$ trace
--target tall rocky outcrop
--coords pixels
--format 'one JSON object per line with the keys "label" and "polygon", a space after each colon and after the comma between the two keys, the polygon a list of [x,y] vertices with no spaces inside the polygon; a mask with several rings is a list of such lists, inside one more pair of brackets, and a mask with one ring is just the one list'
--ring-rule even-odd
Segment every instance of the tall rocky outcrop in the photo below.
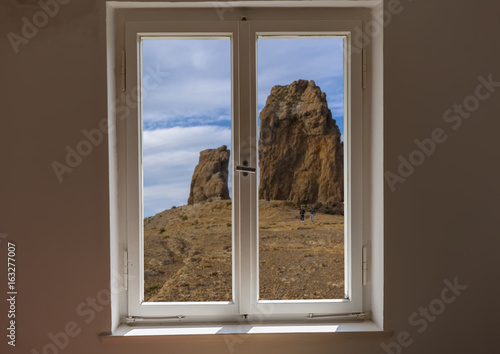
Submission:
{"label": "tall rocky outcrop", "polygon": [[192,178],[188,203],[190,205],[207,200],[220,199],[230,199],[228,187],[228,170],[230,154],[230,150],[228,150],[226,144],[216,149],[208,149],[200,152],[199,162],[194,171]]}
{"label": "tall rocky outcrop", "polygon": [[338,127],[327,104],[326,95],[313,81],[299,80],[287,86],[274,86],[260,115],[259,163],[260,167],[260,177],[259,198],[263,199],[268,198],[276,200],[287,200],[299,203],[314,203],[318,202],[332,206],[339,205],[343,198],[343,147],[340,140],[341,135]]}

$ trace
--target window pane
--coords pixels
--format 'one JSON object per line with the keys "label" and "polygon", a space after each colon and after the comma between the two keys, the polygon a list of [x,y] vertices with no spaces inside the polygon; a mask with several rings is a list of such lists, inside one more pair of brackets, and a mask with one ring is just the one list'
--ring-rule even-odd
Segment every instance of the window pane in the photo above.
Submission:
{"label": "window pane", "polygon": [[258,39],[258,95],[259,125],[259,268],[260,299],[271,300],[314,299],[333,299],[344,298],[344,173],[343,164],[344,85],[343,38],[312,37],[290,38],[268,37]]}
{"label": "window pane", "polygon": [[232,229],[231,181],[230,170],[231,126],[231,39],[195,39],[167,38],[163,39],[146,39],[142,41],[142,68],[143,100],[142,125],[144,242],[144,301],[160,302],[199,301],[232,301],[231,251]]}

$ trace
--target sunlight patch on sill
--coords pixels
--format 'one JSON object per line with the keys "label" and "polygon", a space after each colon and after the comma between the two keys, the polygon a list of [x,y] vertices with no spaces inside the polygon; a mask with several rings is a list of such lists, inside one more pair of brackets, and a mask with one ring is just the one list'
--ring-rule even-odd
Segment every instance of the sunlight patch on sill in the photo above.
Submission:
{"label": "sunlight patch on sill", "polygon": [[138,327],[134,326],[122,325],[118,327],[114,334],[101,335],[101,341],[106,343],[130,341],[148,341],[153,340],[157,341],[179,339],[186,336],[190,336],[190,340],[195,336],[201,339],[216,339],[224,337],[220,335],[246,335],[257,338],[261,335],[306,334],[331,334],[335,336],[342,335],[369,335],[386,336],[390,335],[392,331],[383,330],[374,323],[370,321],[350,323],[292,324],[258,324],[254,325],[242,324],[200,325],[167,326],[163,327],[144,326]]}

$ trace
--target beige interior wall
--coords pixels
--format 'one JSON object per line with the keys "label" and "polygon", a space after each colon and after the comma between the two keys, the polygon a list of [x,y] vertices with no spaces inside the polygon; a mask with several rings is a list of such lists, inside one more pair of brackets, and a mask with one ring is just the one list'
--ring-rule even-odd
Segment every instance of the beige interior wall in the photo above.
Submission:
{"label": "beige interior wall", "polygon": [[[14,0],[6,0],[0,4],[0,101],[2,106],[0,137],[0,262],[1,293],[6,297],[6,245],[9,240],[17,245],[17,339],[15,348],[8,347],[4,329],[0,352],[31,353],[55,352],[48,347],[50,335],[57,335],[64,347],[56,352],[74,354],[187,353],[247,353],[384,353],[381,343],[388,345],[397,353],[396,339],[365,336],[291,335],[232,338],[212,338],[189,343],[182,339],[164,343],[101,344],[97,335],[110,329],[110,306],[88,303],[109,286],[109,235],[107,142],[100,143],[59,183],[51,166],[54,161],[64,162],[67,146],[74,147],[83,139],[82,130],[95,128],[107,114],[106,95],[105,1],[66,0],[55,16],[15,53],[6,36],[11,32],[20,34],[24,16],[31,18],[38,9],[37,1],[17,1],[34,7],[16,5]],[[406,345],[402,353],[493,353],[498,351],[496,338],[499,328],[499,226],[500,202],[499,173],[500,149],[498,141],[500,102],[500,87],[491,87],[490,97],[479,102],[468,118],[443,120],[443,113],[456,104],[473,103],[480,76],[500,82],[500,3],[494,1],[400,0],[404,10],[393,17],[384,30],[384,47],[385,170],[398,174],[399,156],[407,159],[417,147],[414,140],[430,138],[433,130],[441,128],[448,137],[401,183],[396,183],[394,192],[385,184],[385,322]],[[453,300],[451,291],[443,294],[449,302],[441,309],[439,303],[447,279],[453,283],[455,278],[459,284],[468,286]],[[430,305],[443,313],[424,321],[418,312]],[[7,301],[1,301],[0,309],[2,328],[7,325]],[[66,341],[60,333],[66,329],[74,335]]]}

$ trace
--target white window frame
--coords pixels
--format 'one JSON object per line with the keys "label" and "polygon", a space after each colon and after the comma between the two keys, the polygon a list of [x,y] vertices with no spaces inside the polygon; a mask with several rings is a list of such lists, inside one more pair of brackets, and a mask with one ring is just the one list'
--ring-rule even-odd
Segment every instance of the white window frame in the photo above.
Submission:
{"label": "white window frame", "polygon": [[[370,201],[364,196],[364,188],[370,188],[363,168],[367,147],[362,145],[364,133],[362,123],[365,117],[361,108],[366,105],[362,97],[362,53],[350,53],[348,44],[349,61],[345,69],[345,152],[345,189],[346,261],[346,288],[350,298],[341,300],[277,300],[257,301],[258,292],[258,236],[249,237],[257,232],[257,210],[257,192],[248,201],[236,196],[232,215],[241,215],[241,219],[233,220],[233,268],[233,292],[234,302],[142,303],[143,283],[142,279],[143,265],[141,256],[142,242],[142,213],[140,204],[142,183],[140,147],[141,125],[139,120],[140,102],[137,110],[132,109],[126,120],[120,122],[114,109],[109,121],[116,126],[116,134],[110,138],[110,179],[111,207],[111,231],[116,247],[112,249],[112,260],[119,261],[123,249],[127,255],[127,266],[118,271],[125,282],[128,291],[115,297],[115,313],[120,313],[120,322],[127,316],[142,318],[162,318],[165,323],[169,317],[188,322],[237,321],[243,314],[250,320],[302,321],[306,319],[308,314],[321,315],[336,315],[371,311],[372,296],[362,284],[362,246],[372,241],[363,226],[366,219],[362,212],[370,208]],[[353,29],[362,27],[362,20],[305,20],[281,21],[257,20],[238,21],[236,12],[223,21],[219,17],[208,21],[205,13],[190,9],[185,11],[188,17],[181,20],[177,17],[165,21],[156,11],[134,19],[121,20],[125,26],[116,30],[117,35],[125,38],[121,46],[115,46],[117,63],[121,50],[126,49],[126,75],[124,81],[118,74],[114,79],[116,86],[125,85],[125,96],[137,87],[141,87],[140,76],[138,36],[172,35],[211,36],[228,36],[232,38],[233,84],[233,130],[240,129],[238,122],[245,123],[254,146],[248,151],[240,151],[239,141],[233,139],[232,167],[245,160],[249,161],[251,166],[257,166],[256,139],[256,69],[244,74],[240,71],[238,65],[256,68],[255,38],[260,35],[343,35],[346,39],[345,44],[352,40]],[[256,176],[245,177],[234,175],[234,194],[258,190]],[[237,250],[249,250],[244,257],[239,258]],[[238,294],[250,294],[241,298]]]}

